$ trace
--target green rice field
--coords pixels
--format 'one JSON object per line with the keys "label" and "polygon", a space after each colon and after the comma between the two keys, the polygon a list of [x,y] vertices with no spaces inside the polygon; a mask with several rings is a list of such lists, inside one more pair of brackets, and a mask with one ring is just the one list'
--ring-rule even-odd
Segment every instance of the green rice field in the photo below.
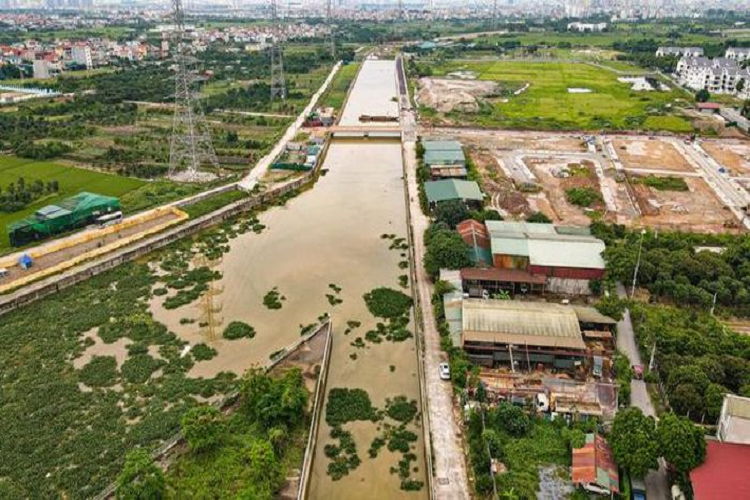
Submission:
{"label": "green rice field", "polygon": [[[140,180],[61,165],[57,163],[45,161],[36,161],[10,156],[0,155],[0,188],[6,189],[9,184],[17,182],[19,177],[23,177],[27,184],[38,179],[46,183],[55,180],[59,182],[60,188],[59,193],[42,198],[20,211],[11,213],[0,212],[0,250],[10,247],[6,228],[9,223],[28,216],[41,207],[55,202],[83,191],[87,191],[103,195],[121,197],[138,189],[147,183]],[[127,206],[122,207],[127,210]]]}
{"label": "green rice field", "polygon": [[[531,87],[518,95],[505,95],[506,102],[499,98],[484,99],[480,110],[476,113],[447,113],[445,119],[480,125],[519,129],[557,130],[663,130],[679,133],[692,132],[692,125],[674,109],[683,99],[690,99],[689,95],[680,90],[640,92],[631,90],[630,84],[617,81],[617,73],[585,63],[547,62],[518,62],[514,61],[476,62],[457,61],[432,65],[433,75],[439,77],[455,71],[474,71],[479,79],[497,81],[502,88],[519,89],[529,82]],[[590,89],[590,93],[569,93],[568,88]]]}

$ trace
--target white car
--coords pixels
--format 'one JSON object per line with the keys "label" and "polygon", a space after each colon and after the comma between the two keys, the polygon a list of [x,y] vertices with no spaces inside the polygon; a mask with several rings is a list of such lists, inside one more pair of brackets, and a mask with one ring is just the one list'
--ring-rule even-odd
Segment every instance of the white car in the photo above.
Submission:
{"label": "white car", "polygon": [[439,366],[439,375],[442,380],[450,380],[451,377],[450,372],[449,364],[447,363],[440,363]]}

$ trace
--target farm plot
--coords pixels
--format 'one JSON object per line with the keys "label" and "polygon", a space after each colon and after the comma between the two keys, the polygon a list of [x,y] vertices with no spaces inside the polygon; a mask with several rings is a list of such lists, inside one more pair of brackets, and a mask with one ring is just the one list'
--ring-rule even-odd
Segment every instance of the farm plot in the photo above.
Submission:
{"label": "farm plot", "polygon": [[52,162],[27,160],[11,156],[0,155],[0,187],[4,190],[12,183],[17,183],[22,176],[27,184],[37,180],[44,182],[57,181],[59,185],[59,191],[53,195],[43,197],[21,210],[14,212],[0,212],[0,251],[10,246],[6,228],[9,223],[27,217],[43,206],[54,203],[83,191],[87,191],[102,195],[120,197],[136,191],[145,185],[145,181],[66,166]]}
{"label": "farm plot", "polygon": [[620,130],[635,129],[686,132],[693,130],[691,124],[685,119],[675,114],[673,102],[684,95],[678,91],[639,92],[631,89],[628,83],[619,82],[615,72],[581,63],[553,62],[476,62],[454,61],[430,66],[434,77],[442,77],[455,72],[475,72],[480,80],[496,82],[501,89],[518,89],[480,100],[478,113],[450,112],[439,115],[432,109],[433,119],[449,123],[473,123],[484,126],[497,126],[508,128],[546,130]]}
{"label": "farm plot", "polygon": [[652,140],[644,139],[629,139],[613,140],[612,144],[616,151],[617,155],[626,169],[634,169],[673,172],[677,173],[681,172],[694,173],[694,169],[685,158],[669,141],[656,139]]}

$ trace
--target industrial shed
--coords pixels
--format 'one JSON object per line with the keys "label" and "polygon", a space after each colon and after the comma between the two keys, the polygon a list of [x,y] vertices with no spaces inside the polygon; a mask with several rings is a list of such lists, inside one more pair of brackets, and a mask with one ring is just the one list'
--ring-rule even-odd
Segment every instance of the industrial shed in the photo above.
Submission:
{"label": "industrial shed", "polygon": [[462,346],[473,362],[487,366],[499,363],[512,363],[533,366],[542,364],[564,369],[571,368],[583,362],[586,352],[577,314],[573,308],[559,304],[502,300],[464,299],[462,311]]}
{"label": "industrial shed", "polygon": [[424,162],[429,168],[432,179],[449,178],[465,178],[467,175],[466,160],[461,143],[454,140],[426,140],[422,142],[425,151],[424,156]]}
{"label": "industrial shed", "polygon": [[424,183],[425,192],[429,203],[431,207],[435,207],[440,202],[452,200],[461,200],[470,205],[476,206],[480,206],[483,200],[483,196],[477,182],[471,181],[450,179],[448,180],[430,181]]}
{"label": "industrial shed", "polygon": [[56,204],[43,207],[36,211],[34,215],[7,225],[10,241],[13,246],[19,246],[87,225],[95,221],[100,216],[120,211],[120,203],[117,198],[104,196],[86,192],[82,192]]}
{"label": "industrial shed", "polygon": [[606,265],[601,255],[605,248],[604,243],[590,234],[588,228],[557,226],[552,224],[498,221],[487,221],[486,225],[490,236],[493,265],[498,268],[524,270],[531,274],[545,277],[547,282],[547,290],[560,293],[588,294],[588,284],[590,280],[603,278]]}

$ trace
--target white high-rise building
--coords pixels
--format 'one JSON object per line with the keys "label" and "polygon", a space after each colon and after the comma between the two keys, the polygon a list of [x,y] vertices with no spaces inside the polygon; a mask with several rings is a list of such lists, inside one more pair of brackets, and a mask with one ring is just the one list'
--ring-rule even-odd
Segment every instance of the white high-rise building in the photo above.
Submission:
{"label": "white high-rise building", "polygon": [[78,64],[85,65],[87,69],[91,69],[93,66],[92,54],[90,48],[85,45],[76,45],[72,47],[71,56],[74,62]]}

